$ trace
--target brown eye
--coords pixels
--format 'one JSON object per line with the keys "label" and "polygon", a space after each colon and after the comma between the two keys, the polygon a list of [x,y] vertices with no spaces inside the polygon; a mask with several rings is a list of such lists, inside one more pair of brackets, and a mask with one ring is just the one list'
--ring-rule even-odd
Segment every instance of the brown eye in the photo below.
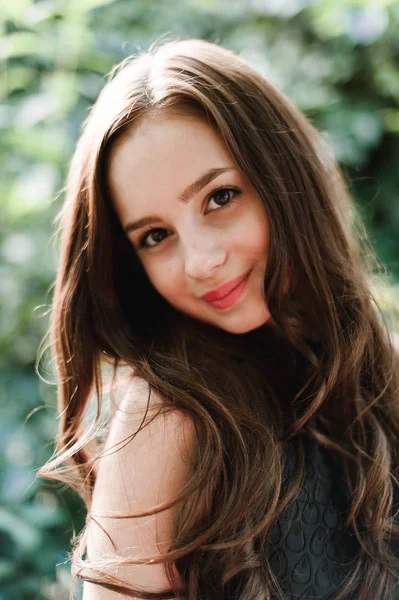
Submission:
{"label": "brown eye", "polygon": [[[150,248],[154,247],[160,243],[166,237],[165,233],[167,233],[165,229],[159,228],[153,228],[143,234],[139,241],[139,248]],[[148,240],[151,240],[151,238],[154,243],[148,243]]]}
{"label": "brown eye", "polygon": [[[222,208],[231,204],[235,199],[241,192],[240,190],[233,188],[221,188],[210,195],[208,205],[210,201],[214,200],[218,208]],[[217,209],[212,209],[215,210]]]}
{"label": "brown eye", "polygon": [[231,192],[226,190],[227,191],[220,191],[215,194],[214,194],[213,198],[218,204],[220,203],[223,205],[227,204],[231,199]]}

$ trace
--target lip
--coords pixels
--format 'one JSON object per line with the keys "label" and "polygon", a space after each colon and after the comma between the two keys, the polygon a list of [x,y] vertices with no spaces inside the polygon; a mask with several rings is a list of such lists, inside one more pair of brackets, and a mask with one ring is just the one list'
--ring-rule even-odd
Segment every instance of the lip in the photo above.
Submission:
{"label": "lip", "polygon": [[252,269],[242,275],[226,283],[218,288],[207,293],[200,298],[211,303],[220,301],[224,299],[232,293],[249,275]]}

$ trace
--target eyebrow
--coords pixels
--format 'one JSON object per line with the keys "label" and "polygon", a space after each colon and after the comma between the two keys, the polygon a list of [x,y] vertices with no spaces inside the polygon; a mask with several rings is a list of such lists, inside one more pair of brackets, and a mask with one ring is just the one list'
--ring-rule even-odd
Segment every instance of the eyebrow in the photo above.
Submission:
{"label": "eyebrow", "polygon": [[[231,167],[215,168],[210,169],[203,174],[194,182],[187,187],[178,197],[181,203],[187,204],[191,198],[218,176],[225,172],[235,170],[235,167],[229,166]],[[127,233],[134,231],[154,222],[162,220],[161,218],[155,215],[150,215],[137,220],[128,222],[124,227],[124,231]]]}

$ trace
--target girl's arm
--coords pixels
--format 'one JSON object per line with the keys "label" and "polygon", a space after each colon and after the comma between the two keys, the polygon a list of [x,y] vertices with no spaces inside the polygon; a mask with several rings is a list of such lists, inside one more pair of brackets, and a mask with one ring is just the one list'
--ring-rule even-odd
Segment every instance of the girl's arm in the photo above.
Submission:
{"label": "girl's arm", "polygon": [[[113,512],[129,514],[145,510],[173,498],[182,488],[189,478],[191,458],[195,454],[195,429],[191,419],[178,411],[158,415],[129,442],[125,442],[138,428],[142,420],[147,399],[146,385],[141,382],[134,391],[126,396],[113,417],[104,451],[107,455],[99,459],[91,514]],[[167,550],[172,536],[173,508],[154,515],[132,519],[114,519],[95,516],[96,521],[105,528],[112,539],[120,556],[133,558],[160,555],[156,540],[156,533],[161,544],[161,552]],[[126,582],[152,592],[170,589],[162,563],[149,565],[132,565],[111,568],[106,572],[117,576]],[[89,519],[87,527],[87,558],[91,561],[105,558],[106,554],[114,552],[111,542],[95,521]],[[115,600],[123,595],[85,581],[83,588],[83,600]],[[116,444],[115,450],[110,449]]]}

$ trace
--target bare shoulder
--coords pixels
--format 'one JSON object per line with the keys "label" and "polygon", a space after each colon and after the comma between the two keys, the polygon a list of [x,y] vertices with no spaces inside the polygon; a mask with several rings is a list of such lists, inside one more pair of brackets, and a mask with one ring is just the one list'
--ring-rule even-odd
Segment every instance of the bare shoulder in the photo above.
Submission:
{"label": "bare shoulder", "polygon": [[[127,515],[147,511],[176,497],[190,478],[196,450],[196,433],[194,423],[189,416],[177,410],[165,410],[160,398],[152,394],[148,404],[148,384],[135,377],[132,384],[114,412],[102,455],[98,460],[96,480],[90,513],[94,517],[88,520],[87,531],[87,555],[89,560],[100,560],[114,551],[126,558],[140,558],[148,556],[157,556],[167,550],[173,535],[174,506],[150,516],[117,519],[106,517],[106,513],[115,513]],[[156,591],[167,589],[168,585],[163,565],[131,565],[111,571],[127,582]],[[96,599],[105,600],[116,598],[117,594],[86,583],[84,589],[84,600]]]}
{"label": "bare shoulder", "polygon": [[[105,454],[108,455],[113,445],[121,443],[127,437],[132,436],[136,439],[135,450],[157,434],[162,439],[162,432],[168,436],[168,447],[171,447],[171,442],[178,444],[183,443],[182,449],[188,450],[194,440],[195,430],[192,418],[183,412],[166,405],[163,399],[153,390],[149,391],[149,387],[147,382],[138,377],[132,377],[120,401],[111,411],[111,419],[108,436],[105,443]],[[132,453],[127,451],[120,454],[120,459],[129,460]]]}
{"label": "bare shoulder", "polygon": [[393,347],[398,354],[399,352],[399,334],[398,332],[395,332],[391,333],[391,340]]}
{"label": "bare shoulder", "polygon": [[[135,376],[117,407],[113,411],[109,431],[98,467],[98,480],[95,491],[96,499],[101,493],[101,482],[107,472],[110,464],[118,464],[123,470],[126,466],[131,477],[142,466],[141,457],[146,456],[146,465],[152,458],[159,465],[170,461],[187,462],[192,458],[195,445],[195,428],[191,417],[176,409],[166,408],[164,403],[153,390],[150,398],[148,383]],[[157,470],[151,472],[156,476]]]}

